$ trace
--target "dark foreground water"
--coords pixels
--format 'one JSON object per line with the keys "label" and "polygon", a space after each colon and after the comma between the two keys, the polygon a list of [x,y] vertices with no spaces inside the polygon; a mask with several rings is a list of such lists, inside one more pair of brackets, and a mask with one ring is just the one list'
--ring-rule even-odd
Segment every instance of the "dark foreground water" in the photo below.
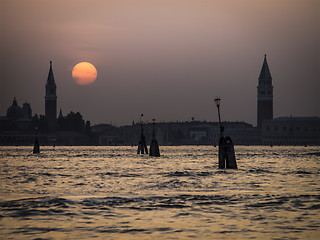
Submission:
{"label": "dark foreground water", "polygon": [[217,166],[217,148],[211,147],[182,146],[180,147],[161,147],[161,158],[137,155],[135,147],[42,147],[39,155],[32,154],[32,147],[0,147],[0,239],[320,239],[320,147],[235,147],[239,170],[219,170]]}

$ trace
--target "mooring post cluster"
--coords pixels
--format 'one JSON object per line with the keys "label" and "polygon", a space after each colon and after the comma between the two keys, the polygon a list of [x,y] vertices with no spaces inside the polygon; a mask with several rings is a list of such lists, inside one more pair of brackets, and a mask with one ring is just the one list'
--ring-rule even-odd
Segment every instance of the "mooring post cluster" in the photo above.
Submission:
{"label": "mooring post cluster", "polygon": [[215,102],[218,110],[219,122],[220,135],[219,144],[219,159],[218,163],[219,169],[226,169],[224,168],[231,169],[237,169],[237,165],[235,155],[234,146],[232,140],[229,136],[224,137],[224,128],[221,123],[220,110],[220,103],[221,99],[216,97]]}
{"label": "mooring post cluster", "polygon": [[[143,129],[143,124],[142,120],[143,114],[141,114],[140,117],[141,132],[140,139],[138,143],[138,149],[137,154],[148,154],[148,151],[144,134]],[[152,138],[150,146],[150,156],[159,157],[160,157],[159,145],[155,137],[155,119],[153,119],[153,129]]]}

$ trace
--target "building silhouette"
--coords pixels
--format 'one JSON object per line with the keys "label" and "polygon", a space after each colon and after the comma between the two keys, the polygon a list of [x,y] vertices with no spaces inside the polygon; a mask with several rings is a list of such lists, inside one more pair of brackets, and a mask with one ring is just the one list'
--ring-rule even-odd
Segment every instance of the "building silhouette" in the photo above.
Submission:
{"label": "building silhouette", "polygon": [[56,84],[55,81],[52,68],[52,63],[50,60],[50,68],[45,89],[46,89],[45,100],[45,116],[49,129],[49,131],[54,132],[56,129],[57,106]]}
{"label": "building silhouette", "polygon": [[261,132],[262,130],[262,144],[267,145],[320,145],[320,117],[291,117],[282,117],[276,118],[272,120],[265,120],[262,125]]}
{"label": "building silhouette", "polygon": [[32,111],[31,107],[29,103],[25,102],[23,105],[22,110],[23,116],[28,119],[31,119],[32,117]]}
{"label": "building silhouette", "polygon": [[273,90],[272,79],[268,65],[267,60],[265,55],[263,64],[260,73],[258,81],[257,94],[257,127],[261,129],[262,123],[262,121],[266,120],[270,120],[273,119]]}
{"label": "building silhouette", "polygon": [[[35,128],[38,132],[39,145],[136,145],[141,137],[140,124],[135,124],[117,127],[107,124],[100,124],[91,126],[90,121],[85,121],[80,113],[71,111],[69,114],[63,115],[61,109],[57,119],[57,101],[56,86],[52,66],[52,62],[50,60],[50,67],[48,76],[45,87],[45,115],[32,114],[31,105],[26,101],[21,108],[14,96],[12,103],[8,108],[6,116],[0,116],[0,145],[33,145],[35,137]],[[259,77],[257,104],[257,128],[245,122],[223,122],[226,135],[231,136],[235,145],[320,145],[320,117],[280,117],[273,119],[273,92],[272,79],[265,54]],[[220,135],[220,130],[218,122],[196,121],[193,118],[191,122],[159,122],[155,127],[152,122],[144,124],[144,134],[146,142],[151,142],[155,130],[157,133],[157,140],[160,146],[169,145],[217,145]]]}
{"label": "building silhouette", "polygon": [[16,120],[22,118],[24,116],[23,112],[21,108],[18,104],[16,98],[14,97],[12,105],[7,109],[7,118],[11,120]]}

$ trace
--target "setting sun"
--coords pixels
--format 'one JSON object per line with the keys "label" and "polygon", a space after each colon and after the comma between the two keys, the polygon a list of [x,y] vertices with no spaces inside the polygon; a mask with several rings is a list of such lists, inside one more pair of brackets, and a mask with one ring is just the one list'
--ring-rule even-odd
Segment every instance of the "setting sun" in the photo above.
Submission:
{"label": "setting sun", "polygon": [[97,76],[97,71],[95,67],[95,66],[90,63],[86,62],[81,62],[74,66],[73,70],[72,71],[72,77],[75,82],[80,85],[87,85],[92,83],[96,80]]}

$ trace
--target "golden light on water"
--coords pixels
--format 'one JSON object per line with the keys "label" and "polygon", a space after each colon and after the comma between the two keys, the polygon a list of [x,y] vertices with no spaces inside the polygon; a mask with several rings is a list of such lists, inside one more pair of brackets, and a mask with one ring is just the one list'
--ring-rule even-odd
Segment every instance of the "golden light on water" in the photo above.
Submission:
{"label": "golden light on water", "polygon": [[94,65],[88,62],[81,62],[74,66],[74,67],[72,71],[72,77],[75,82],[80,85],[87,85],[91,84],[96,80],[97,76],[97,71]]}
{"label": "golden light on water", "polygon": [[163,239],[282,239],[319,239],[319,172],[318,164],[320,159],[318,146],[306,147],[270,146],[236,146],[235,150],[239,169],[218,169],[218,149],[211,146],[161,146],[162,157],[155,159],[148,156],[138,155],[135,147],[125,146],[41,146],[41,154],[32,154],[32,146],[2,146],[0,185],[0,239],[52,238],[59,239],[103,239],[107,238],[120,239]]}

